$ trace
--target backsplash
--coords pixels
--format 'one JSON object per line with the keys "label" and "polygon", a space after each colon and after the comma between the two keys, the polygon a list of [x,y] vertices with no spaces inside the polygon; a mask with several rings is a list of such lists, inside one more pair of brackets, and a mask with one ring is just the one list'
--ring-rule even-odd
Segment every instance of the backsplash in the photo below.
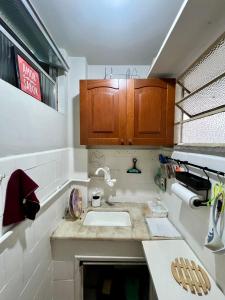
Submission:
{"label": "backsplash", "polygon": [[[157,197],[159,191],[154,182],[154,176],[156,173],[159,166],[158,160],[158,156],[161,151],[158,149],[88,149],[88,169],[89,175],[92,179],[89,186],[89,200],[93,190],[97,187],[100,187],[104,192],[105,198],[109,197],[110,194],[114,196],[113,201],[120,202],[145,202],[152,198]],[[106,185],[102,177],[96,177],[95,172],[97,168],[107,166],[110,168],[112,178],[118,180],[112,190],[108,187]],[[137,168],[141,170],[142,174],[128,174],[127,170],[133,166],[132,158],[137,158]]]}

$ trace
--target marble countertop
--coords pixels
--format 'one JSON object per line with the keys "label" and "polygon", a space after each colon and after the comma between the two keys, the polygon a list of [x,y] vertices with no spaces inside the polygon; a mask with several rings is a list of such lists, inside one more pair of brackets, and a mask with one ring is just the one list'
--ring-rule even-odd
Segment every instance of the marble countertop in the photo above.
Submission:
{"label": "marble countertop", "polygon": [[[148,240],[152,239],[152,238],[145,221],[145,217],[148,217],[150,213],[147,204],[141,203],[116,203],[112,206],[104,204],[99,208],[88,207],[82,215],[80,219],[76,220],[70,220],[64,219],[53,233],[51,239],[77,239],[100,240],[130,240],[139,241]],[[125,211],[129,212],[131,220],[132,226],[126,227],[118,227],[88,226],[84,226],[83,223],[85,216],[88,211]]]}

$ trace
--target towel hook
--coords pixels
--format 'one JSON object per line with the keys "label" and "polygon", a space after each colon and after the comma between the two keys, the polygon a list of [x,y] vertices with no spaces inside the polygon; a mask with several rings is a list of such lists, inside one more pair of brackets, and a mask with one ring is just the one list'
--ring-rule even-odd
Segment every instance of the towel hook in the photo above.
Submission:
{"label": "towel hook", "polygon": [[180,167],[181,163],[180,165],[180,160],[175,160],[179,167]]}
{"label": "towel hook", "polygon": [[[208,206],[209,198],[209,192],[210,188],[206,188],[208,189],[205,189],[206,194],[205,199],[201,200],[194,200],[194,205],[197,207],[204,206]],[[202,168],[202,170],[206,176],[208,181],[210,184],[211,185],[208,173],[205,171],[208,171],[208,169],[209,168],[206,167]]]}
{"label": "towel hook", "polygon": [[4,174],[2,175],[0,175],[0,184],[5,177],[6,179],[6,175]]}
{"label": "towel hook", "polygon": [[183,164],[185,167],[187,172],[189,173],[189,169],[185,163]]}
{"label": "towel hook", "polygon": [[[207,167],[205,167],[202,169],[207,178],[208,181],[210,182],[209,176],[207,172],[206,171],[208,170]],[[206,201],[206,204],[209,200],[209,190],[206,190],[206,198],[204,202],[202,203],[205,203]]]}
{"label": "towel hook", "polygon": [[220,175],[220,172],[217,172],[217,177],[219,181],[219,183],[223,184],[221,183],[223,183]]}
{"label": "towel hook", "polygon": [[207,178],[208,182],[209,180],[209,176],[207,172],[206,171],[208,170],[206,166],[205,168],[202,169]]}

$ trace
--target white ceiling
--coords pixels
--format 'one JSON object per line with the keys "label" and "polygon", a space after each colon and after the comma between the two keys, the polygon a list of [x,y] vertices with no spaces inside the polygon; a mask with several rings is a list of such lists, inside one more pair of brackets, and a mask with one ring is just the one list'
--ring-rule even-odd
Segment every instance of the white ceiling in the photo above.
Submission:
{"label": "white ceiling", "polygon": [[90,64],[106,64],[110,65],[115,64],[120,65],[129,64],[136,65],[150,64],[157,53],[171,25],[184,0],[30,0],[35,8],[59,47],[65,49],[70,56],[85,56]]}

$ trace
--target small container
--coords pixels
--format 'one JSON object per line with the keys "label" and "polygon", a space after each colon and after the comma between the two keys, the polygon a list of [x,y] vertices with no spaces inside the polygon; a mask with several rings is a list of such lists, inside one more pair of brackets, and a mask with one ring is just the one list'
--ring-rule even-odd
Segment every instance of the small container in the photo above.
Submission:
{"label": "small container", "polygon": [[100,207],[101,205],[101,196],[99,195],[92,195],[92,199],[91,202],[93,207]]}
{"label": "small container", "polygon": [[167,217],[168,215],[168,211],[165,207],[160,200],[156,199],[152,199],[147,202],[149,208],[150,214],[149,213],[148,217]]}
{"label": "small container", "polygon": [[92,193],[91,200],[91,205],[94,207],[99,207],[101,206],[101,202],[102,194],[103,194],[101,190],[96,188]]}

